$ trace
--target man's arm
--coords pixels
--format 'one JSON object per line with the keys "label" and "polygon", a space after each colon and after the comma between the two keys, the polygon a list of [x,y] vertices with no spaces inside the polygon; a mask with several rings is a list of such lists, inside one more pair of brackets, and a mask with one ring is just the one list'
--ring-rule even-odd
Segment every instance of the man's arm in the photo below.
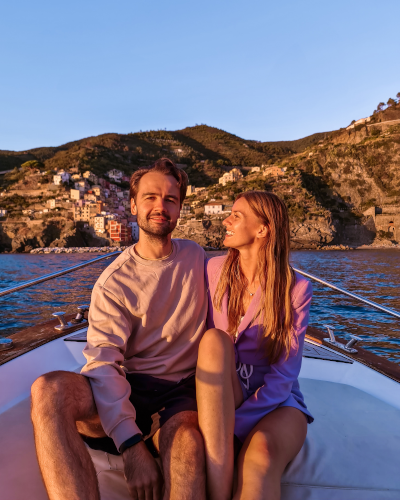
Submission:
{"label": "man's arm", "polygon": [[[125,372],[122,368],[128,341],[133,332],[134,325],[132,316],[126,308],[116,296],[97,283],[93,290],[89,315],[88,342],[83,352],[87,361],[81,373],[89,378],[93,394],[101,421],[106,434],[113,438],[118,450],[131,437],[141,433],[136,423],[136,411],[129,399],[131,391],[130,384],[126,379]],[[163,480],[159,466],[147,448],[143,440],[123,452],[124,469],[129,491],[134,499],[161,500]]]}
{"label": "man's arm", "polygon": [[93,394],[101,421],[106,434],[112,437],[118,450],[122,443],[132,436],[141,432],[136,423],[136,412],[129,399],[131,390],[123,369],[124,357],[129,339],[133,330],[133,317],[119,299],[97,282],[93,290],[89,315],[88,341],[83,353],[88,361],[80,373],[89,378]]}

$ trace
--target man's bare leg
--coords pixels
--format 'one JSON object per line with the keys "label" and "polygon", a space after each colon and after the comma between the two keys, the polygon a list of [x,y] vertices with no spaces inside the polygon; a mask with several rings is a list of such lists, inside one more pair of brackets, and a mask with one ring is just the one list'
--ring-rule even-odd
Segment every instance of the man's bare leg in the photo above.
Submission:
{"label": "man's bare leg", "polygon": [[164,479],[164,495],[163,500],[206,500],[206,492],[205,457],[203,440],[199,430],[197,412],[193,411],[186,411],[177,414],[166,422],[153,438],[154,443],[161,456]]}
{"label": "man's bare leg", "polygon": [[100,500],[96,473],[90,456],[77,430],[90,437],[100,437],[105,436],[99,419],[88,379],[81,375],[69,372],[57,371],[43,375],[35,381],[32,387],[32,409],[31,414],[33,425],[36,449],[39,465],[47,492],[51,500]]}

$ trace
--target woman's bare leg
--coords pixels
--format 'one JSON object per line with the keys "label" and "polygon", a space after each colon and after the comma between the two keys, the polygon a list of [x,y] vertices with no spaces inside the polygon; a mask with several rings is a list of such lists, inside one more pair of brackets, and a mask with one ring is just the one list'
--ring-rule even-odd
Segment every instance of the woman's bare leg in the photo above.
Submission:
{"label": "woman's bare leg", "polygon": [[235,408],[241,404],[244,399],[236,371],[233,343],[227,333],[217,329],[211,329],[205,333],[200,343],[196,375],[196,381],[199,427],[203,437],[205,446],[208,498],[212,500],[222,500],[231,499],[234,467],[234,451],[233,447],[234,439]]}
{"label": "woman's bare leg", "polygon": [[255,427],[247,438],[240,452],[237,463],[238,469],[238,486],[233,500],[279,500],[281,492],[281,478],[285,468],[290,461],[294,459],[300,450],[305,440],[307,431],[307,421],[305,415],[298,409],[291,407],[281,407],[266,415]]}

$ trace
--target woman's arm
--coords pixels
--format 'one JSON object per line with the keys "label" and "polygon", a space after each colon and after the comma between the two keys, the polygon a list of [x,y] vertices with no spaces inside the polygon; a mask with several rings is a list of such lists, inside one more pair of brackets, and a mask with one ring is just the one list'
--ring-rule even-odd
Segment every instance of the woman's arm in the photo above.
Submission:
{"label": "woman's arm", "polygon": [[238,408],[235,413],[235,434],[243,443],[249,433],[259,421],[264,416],[276,408],[289,397],[293,384],[297,379],[301,368],[302,356],[305,335],[308,324],[310,304],[312,297],[312,287],[310,281],[306,281],[293,300],[294,316],[294,335],[297,341],[297,345],[293,346],[288,359],[280,361],[271,366],[270,372],[265,375],[264,380],[264,385],[260,387],[257,391]]}

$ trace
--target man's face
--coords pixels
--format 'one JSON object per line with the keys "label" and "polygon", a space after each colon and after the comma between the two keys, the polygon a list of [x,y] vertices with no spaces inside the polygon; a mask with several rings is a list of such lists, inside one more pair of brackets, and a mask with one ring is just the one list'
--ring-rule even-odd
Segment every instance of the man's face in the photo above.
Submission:
{"label": "man's face", "polygon": [[164,238],[173,231],[176,226],[180,213],[180,191],[177,180],[174,177],[155,172],[149,172],[142,177],[140,181],[136,201],[131,200],[131,209],[132,213],[137,215],[137,221],[139,228],[148,234],[160,238]]}

